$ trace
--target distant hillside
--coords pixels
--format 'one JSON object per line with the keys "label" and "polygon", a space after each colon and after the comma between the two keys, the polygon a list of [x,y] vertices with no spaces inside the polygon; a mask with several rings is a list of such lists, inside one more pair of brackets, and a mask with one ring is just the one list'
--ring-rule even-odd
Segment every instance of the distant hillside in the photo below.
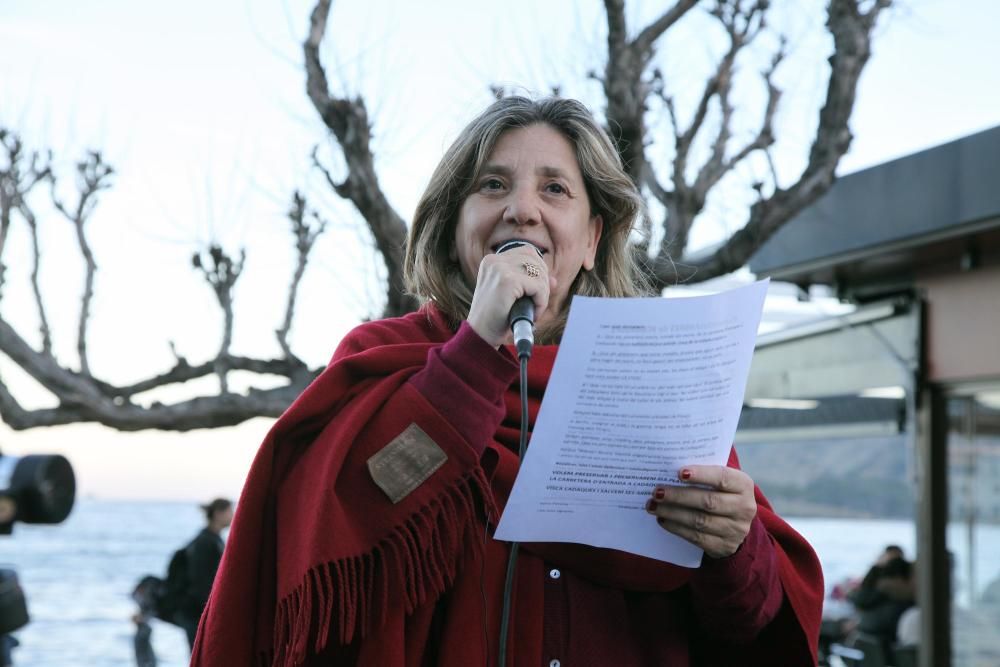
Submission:
{"label": "distant hillside", "polygon": [[740,444],[737,449],[743,467],[761,488],[780,514],[792,516],[837,516],[913,518],[915,500],[912,478],[907,462],[910,455],[904,437],[856,440],[815,440],[766,444]]}

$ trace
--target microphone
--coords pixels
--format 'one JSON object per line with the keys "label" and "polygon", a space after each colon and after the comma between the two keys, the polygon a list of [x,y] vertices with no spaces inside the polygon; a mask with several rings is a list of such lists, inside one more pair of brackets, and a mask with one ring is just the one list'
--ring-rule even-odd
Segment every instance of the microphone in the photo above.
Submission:
{"label": "microphone", "polygon": [[[509,325],[512,331],[516,349],[519,358],[530,358],[533,344],[534,307],[532,299],[526,295],[517,299],[511,308],[508,318]],[[543,256],[542,251],[535,245],[527,241],[514,239],[503,243],[497,249],[495,253],[499,254],[511,249],[524,246],[529,246],[535,250],[540,258]]]}
{"label": "microphone", "polygon": [[[533,342],[534,306],[531,297],[523,296],[516,300],[511,308],[508,319],[513,335],[519,360],[520,376],[521,422],[520,430],[519,459],[523,461],[526,450],[529,421],[527,367],[531,354]],[[499,666],[507,665],[507,658],[511,597],[519,546],[518,542],[513,542],[509,552],[504,585],[499,644]],[[496,249],[497,254],[523,246],[531,246],[541,259],[543,255],[541,249],[528,241],[513,239],[502,244]]]}

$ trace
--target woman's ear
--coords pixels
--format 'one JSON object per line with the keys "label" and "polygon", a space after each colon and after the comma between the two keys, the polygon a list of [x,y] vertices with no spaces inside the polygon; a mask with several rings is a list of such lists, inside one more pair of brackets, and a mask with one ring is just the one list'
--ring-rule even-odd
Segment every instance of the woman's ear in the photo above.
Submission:
{"label": "woman's ear", "polygon": [[582,268],[588,271],[592,271],[595,265],[596,254],[603,229],[603,219],[600,214],[596,214],[589,219],[588,237],[588,242]]}

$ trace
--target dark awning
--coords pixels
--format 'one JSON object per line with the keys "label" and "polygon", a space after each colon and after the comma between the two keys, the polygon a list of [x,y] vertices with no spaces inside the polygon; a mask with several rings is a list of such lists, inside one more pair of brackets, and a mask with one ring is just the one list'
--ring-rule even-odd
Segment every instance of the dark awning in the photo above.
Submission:
{"label": "dark awning", "polygon": [[[811,399],[777,400],[768,401],[768,407],[757,407],[752,403],[743,407],[737,429],[736,442],[816,439],[855,438],[896,435],[904,429],[906,414],[905,400],[901,398],[876,398],[857,396],[836,396]],[[796,407],[782,407],[783,404]]]}
{"label": "dark awning", "polygon": [[901,271],[911,270],[917,260],[924,265],[940,260],[944,255],[963,255],[967,246],[960,241],[1000,231],[1000,189],[997,185],[997,171],[1000,164],[1000,126],[930,149],[839,178],[829,192],[782,227],[753,256],[748,264],[753,274],[801,284],[819,283],[856,285],[886,279]]}

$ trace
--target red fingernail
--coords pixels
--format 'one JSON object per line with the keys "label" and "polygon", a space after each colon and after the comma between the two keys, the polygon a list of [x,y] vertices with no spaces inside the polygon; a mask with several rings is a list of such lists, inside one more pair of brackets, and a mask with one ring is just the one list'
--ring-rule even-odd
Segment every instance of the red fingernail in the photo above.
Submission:
{"label": "red fingernail", "polygon": [[665,490],[662,488],[657,488],[654,493],[654,497],[658,500],[660,500],[664,499],[665,495]]}
{"label": "red fingernail", "polygon": [[652,499],[647,501],[645,508],[647,512],[654,512],[657,508],[657,502]]}
{"label": "red fingernail", "polygon": [[690,470],[688,469],[683,469],[680,474],[681,479],[686,480],[690,479],[692,474]]}

